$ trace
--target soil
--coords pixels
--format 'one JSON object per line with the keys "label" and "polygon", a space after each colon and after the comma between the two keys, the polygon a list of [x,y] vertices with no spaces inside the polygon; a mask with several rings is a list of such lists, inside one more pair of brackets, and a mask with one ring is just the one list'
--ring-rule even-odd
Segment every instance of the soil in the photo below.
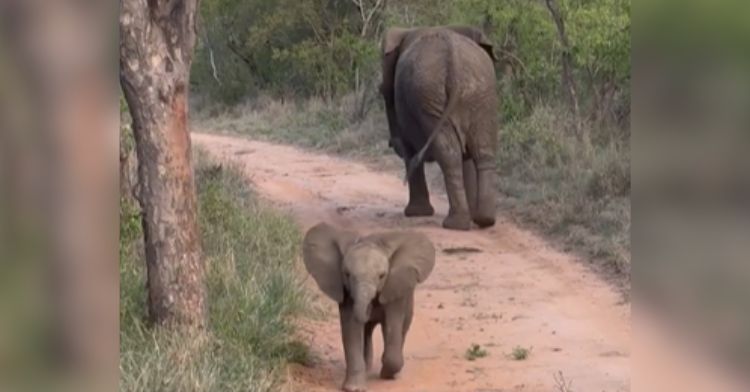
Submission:
{"label": "soil", "polygon": [[[448,207],[446,197],[439,192],[431,196],[436,215],[424,218],[406,218],[403,214],[408,192],[402,178],[350,160],[307,152],[291,147],[227,136],[193,133],[193,143],[208,151],[214,158],[234,163],[245,172],[263,198],[294,216],[304,231],[322,220],[363,233],[399,229],[417,230],[428,235],[438,250],[436,265],[430,277],[417,288],[414,320],[405,344],[405,367],[395,380],[378,380],[379,364],[377,360],[368,381],[370,391],[545,391],[630,391],[631,307],[620,291],[571,255],[559,252],[542,239],[500,215],[494,227],[463,232],[445,230],[440,226]],[[292,365],[289,389],[295,391],[337,391],[343,380],[345,366],[335,303],[319,294],[309,278],[308,283],[326,314],[319,320],[302,320],[303,339],[311,348],[315,360],[307,366]],[[516,361],[511,354],[517,346],[530,351],[525,359]],[[475,344],[488,355],[481,357],[467,356],[467,351]],[[382,354],[382,339],[375,340],[375,358]]]}

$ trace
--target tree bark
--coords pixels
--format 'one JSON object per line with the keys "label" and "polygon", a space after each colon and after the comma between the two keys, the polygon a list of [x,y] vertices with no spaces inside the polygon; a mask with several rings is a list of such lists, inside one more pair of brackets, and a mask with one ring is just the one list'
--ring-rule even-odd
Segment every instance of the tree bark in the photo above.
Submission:
{"label": "tree bark", "polygon": [[197,224],[197,206],[191,160],[191,145],[187,126],[188,78],[196,36],[195,21],[198,0],[123,0],[120,18],[120,81],[133,118],[133,129],[139,166],[138,171],[146,256],[149,317],[155,324],[170,326],[204,327],[206,318],[206,292],[204,280],[205,271],[202,259]]}
{"label": "tree bark", "polygon": [[560,42],[562,46],[562,53],[561,57],[562,69],[562,86],[568,98],[576,123],[576,131],[580,133],[580,123],[579,125],[580,113],[579,104],[576,84],[572,72],[573,69],[571,49],[566,32],[563,18],[556,0],[545,0],[548,9],[556,26]]}

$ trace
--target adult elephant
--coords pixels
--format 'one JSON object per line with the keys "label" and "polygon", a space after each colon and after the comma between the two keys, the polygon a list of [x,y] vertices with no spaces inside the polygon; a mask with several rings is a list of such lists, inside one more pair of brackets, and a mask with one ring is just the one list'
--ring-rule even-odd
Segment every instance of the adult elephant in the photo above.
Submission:
{"label": "adult elephant", "polygon": [[469,231],[472,221],[481,227],[493,226],[495,221],[495,163],[497,131],[497,101],[493,46],[479,29],[466,26],[444,26],[408,29],[392,28],[386,32],[382,42],[382,66],[383,80],[381,90],[386,106],[390,137],[389,145],[405,160],[409,189],[409,202],[404,211],[406,216],[428,216],[435,213],[430,201],[424,173],[424,161],[437,161],[443,173],[450,206],[448,214],[443,223],[444,228]]}

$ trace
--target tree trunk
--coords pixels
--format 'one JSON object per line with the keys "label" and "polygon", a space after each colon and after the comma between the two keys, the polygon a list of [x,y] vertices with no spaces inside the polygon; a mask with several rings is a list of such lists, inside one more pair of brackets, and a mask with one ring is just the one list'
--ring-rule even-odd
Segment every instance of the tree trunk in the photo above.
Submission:
{"label": "tree trunk", "polygon": [[575,119],[577,130],[580,137],[580,111],[576,84],[572,74],[573,70],[571,49],[565,29],[564,21],[561,14],[556,0],[545,0],[547,7],[555,23],[562,48],[562,54],[561,58],[562,66],[562,87],[568,97],[569,103]]}
{"label": "tree trunk", "polygon": [[120,81],[133,118],[133,129],[139,166],[138,171],[146,255],[149,316],[158,325],[203,327],[206,319],[204,274],[197,224],[197,206],[191,161],[190,137],[187,126],[187,109],[188,79],[195,39],[195,16],[198,0],[168,1],[123,0],[120,18]]}

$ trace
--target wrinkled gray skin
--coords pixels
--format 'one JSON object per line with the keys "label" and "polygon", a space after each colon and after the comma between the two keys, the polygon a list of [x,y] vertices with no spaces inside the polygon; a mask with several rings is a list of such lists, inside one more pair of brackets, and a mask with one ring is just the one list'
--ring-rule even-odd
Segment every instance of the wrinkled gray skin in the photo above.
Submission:
{"label": "wrinkled gray skin", "polygon": [[406,163],[409,187],[409,202],[404,211],[406,216],[428,216],[434,214],[425,179],[423,161],[418,153],[424,148],[424,160],[437,162],[443,172],[450,208],[442,226],[449,229],[470,230],[472,220],[481,227],[493,226],[495,221],[495,162],[498,129],[493,46],[479,29],[463,26],[444,26],[410,29],[392,28],[387,31],[382,42],[383,82],[380,89],[385,102],[390,133],[389,144]]}
{"label": "wrinkled gray skin", "polygon": [[323,292],[338,303],[346,365],[346,377],[341,389],[348,391],[366,391],[366,375],[372,364],[372,332],[376,325],[382,324],[384,347],[380,377],[392,380],[403,366],[403,350],[405,338],[412,319],[415,287],[426,279],[434,267],[435,251],[431,242],[422,234],[410,232],[394,232],[375,234],[360,238],[356,233],[335,228],[327,223],[319,223],[306,233],[303,244],[303,257],[306,268]]}

